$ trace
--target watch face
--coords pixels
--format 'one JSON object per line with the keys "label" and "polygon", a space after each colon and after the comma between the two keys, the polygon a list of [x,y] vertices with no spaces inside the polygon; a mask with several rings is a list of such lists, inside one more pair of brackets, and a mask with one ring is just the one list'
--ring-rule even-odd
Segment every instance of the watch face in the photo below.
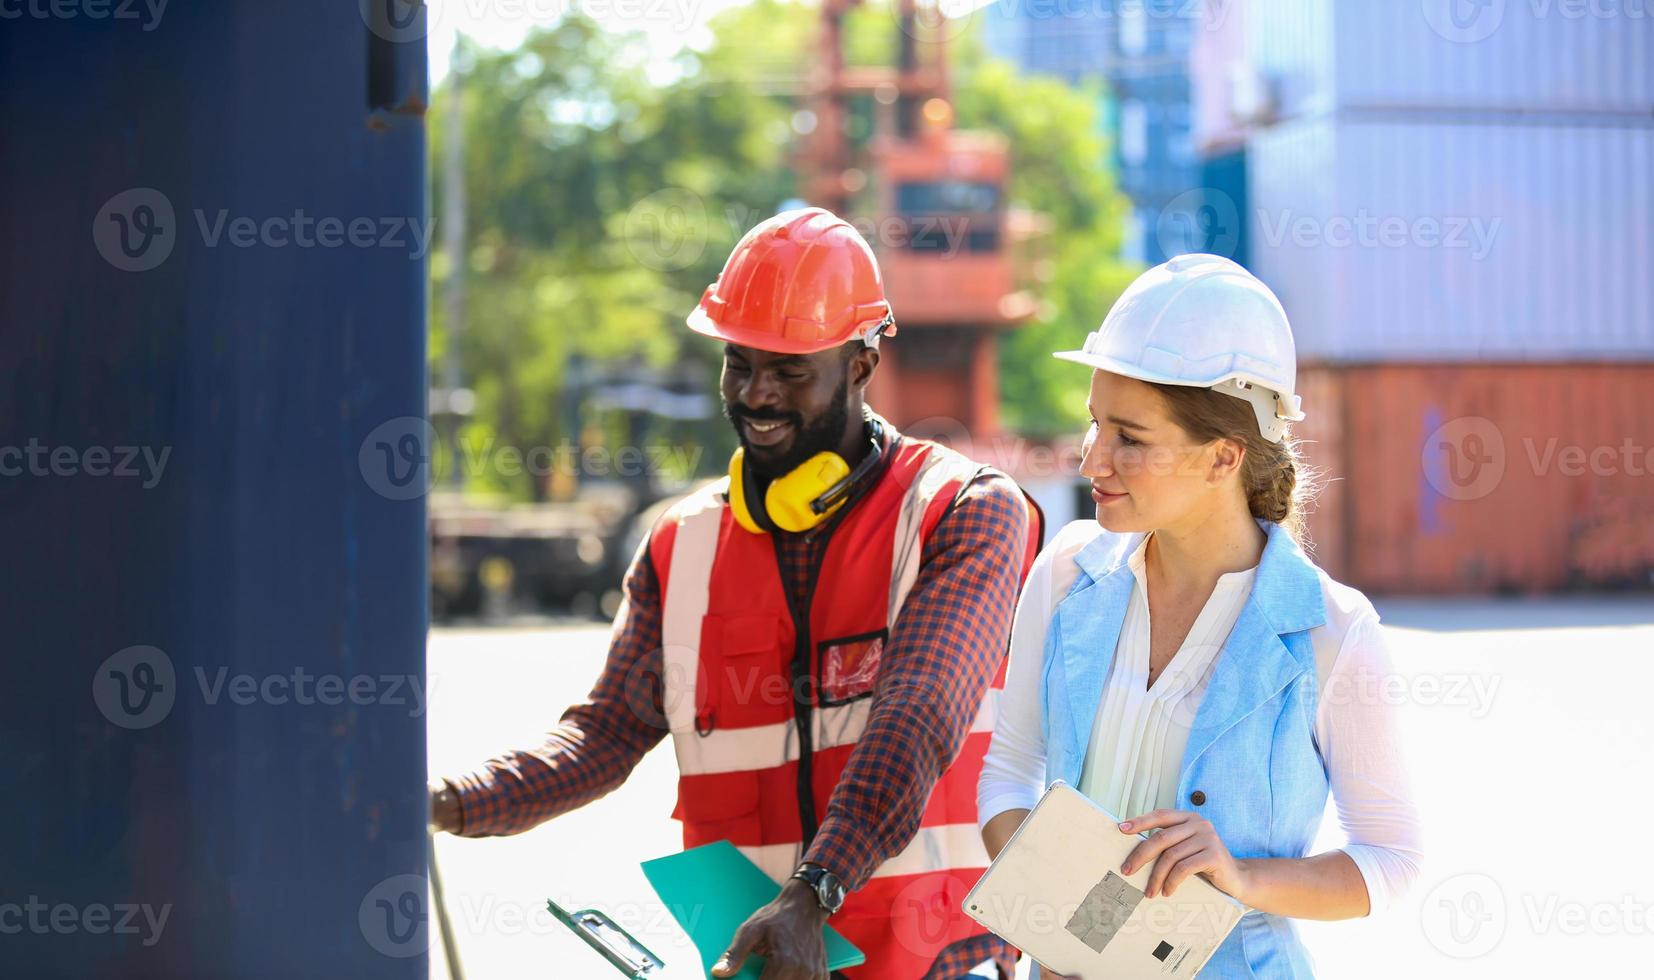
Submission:
{"label": "watch face", "polygon": [[825,907],[835,911],[841,906],[845,899],[846,893],[842,883],[834,876],[829,873],[822,876],[820,887],[820,896]]}

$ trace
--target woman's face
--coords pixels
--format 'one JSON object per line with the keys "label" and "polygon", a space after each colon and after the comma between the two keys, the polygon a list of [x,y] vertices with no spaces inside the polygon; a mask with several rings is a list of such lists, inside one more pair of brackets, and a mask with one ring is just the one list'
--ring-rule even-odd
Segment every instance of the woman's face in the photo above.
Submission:
{"label": "woman's face", "polygon": [[1162,395],[1147,383],[1096,369],[1092,377],[1088,401],[1092,421],[1085,437],[1080,473],[1091,482],[1098,523],[1111,532],[1139,532],[1200,522],[1218,502],[1215,490],[1224,473],[1234,469],[1234,447],[1224,439],[1197,445],[1170,417]]}

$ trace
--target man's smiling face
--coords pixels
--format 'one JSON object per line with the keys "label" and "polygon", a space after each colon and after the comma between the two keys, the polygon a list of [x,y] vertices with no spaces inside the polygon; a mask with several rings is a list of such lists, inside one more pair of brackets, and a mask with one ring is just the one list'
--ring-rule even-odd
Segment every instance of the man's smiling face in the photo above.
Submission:
{"label": "man's smiling face", "polygon": [[861,394],[877,358],[877,352],[840,347],[805,355],[781,354],[731,344],[726,346],[721,379],[721,393],[725,413],[737,431],[748,463],[759,478],[770,479],[785,474],[819,452],[840,450],[845,441],[853,402],[858,408]]}

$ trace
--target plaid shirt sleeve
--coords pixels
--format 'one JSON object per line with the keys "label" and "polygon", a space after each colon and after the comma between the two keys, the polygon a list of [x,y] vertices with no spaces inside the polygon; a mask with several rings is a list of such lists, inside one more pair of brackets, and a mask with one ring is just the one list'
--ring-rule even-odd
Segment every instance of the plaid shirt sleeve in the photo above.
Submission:
{"label": "plaid shirt sleeve", "polygon": [[1010,478],[992,472],[979,475],[926,541],[919,573],[896,623],[883,657],[867,724],[830,799],[826,816],[804,859],[836,873],[851,890],[864,885],[876,867],[905,848],[917,834],[933,785],[958,753],[1004,655],[1019,583],[1027,531],[1026,502]]}
{"label": "plaid shirt sleeve", "polygon": [[616,617],[606,666],[585,702],[570,707],[538,748],[508,752],[487,762],[478,770],[446,781],[455,789],[462,813],[461,836],[476,837],[515,834],[600,798],[623,783],[637,764],[667,733],[658,685],[662,670],[660,587],[648,553],[647,538],[631,563],[623,585],[625,600]]}

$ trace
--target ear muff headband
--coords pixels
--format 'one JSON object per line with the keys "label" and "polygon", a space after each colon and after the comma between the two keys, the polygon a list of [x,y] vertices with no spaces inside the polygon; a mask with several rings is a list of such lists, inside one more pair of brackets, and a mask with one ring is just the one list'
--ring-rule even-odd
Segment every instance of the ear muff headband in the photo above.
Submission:
{"label": "ear muff headband", "polygon": [[765,534],[776,529],[770,521],[764,507],[761,503],[756,515],[748,504],[749,499],[757,497],[753,483],[751,471],[744,466],[744,448],[738,447],[730,459],[728,497],[733,517],[739,525],[754,534]]}

